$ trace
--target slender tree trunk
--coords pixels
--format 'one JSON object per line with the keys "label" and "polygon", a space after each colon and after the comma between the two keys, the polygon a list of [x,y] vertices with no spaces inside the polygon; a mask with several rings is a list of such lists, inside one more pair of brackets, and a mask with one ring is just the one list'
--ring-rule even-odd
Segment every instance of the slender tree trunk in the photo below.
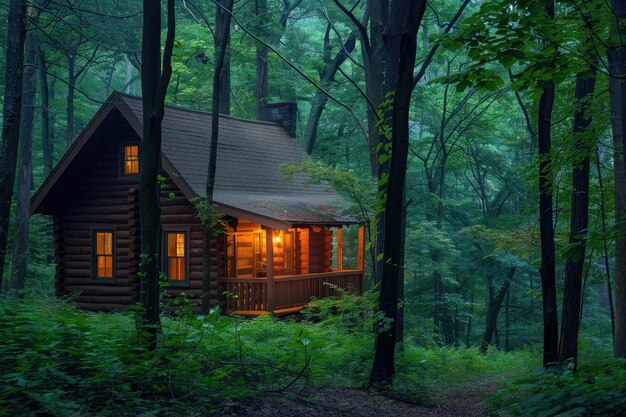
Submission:
{"label": "slender tree trunk", "polygon": [[53,121],[51,120],[50,105],[50,90],[48,82],[48,71],[45,53],[42,47],[41,43],[39,43],[39,49],[38,53],[39,57],[40,75],[41,107],[42,146],[43,162],[44,178],[48,176],[52,170],[53,166],[53,154],[52,131]]}
{"label": "slender tree trunk", "polygon": [[[615,207],[615,270],[614,274],[615,294],[615,319],[614,354],[618,357],[626,357],[626,164],[625,160],[626,138],[626,84],[623,80],[626,76],[626,45],[622,43],[607,49],[607,54],[610,73],[609,82],[609,88],[614,156],[614,185]],[[626,0],[614,0],[613,5],[613,12],[620,28],[626,23]],[[622,39],[621,29],[615,28],[614,38]]]}
{"label": "slender tree trunk", "polygon": [[[324,89],[328,89],[336,74],[339,68],[353,51],[356,44],[356,31],[352,33],[344,43],[341,49],[332,60],[330,55],[329,24],[325,38],[325,49],[324,58],[326,62],[324,69],[320,74],[320,84]],[[317,132],[321,116],[329,99],[321,91],[316,90],[311,107],[303,138],[306,148],[307,154],[312,154],[317,137]]]}
{"label": "slender tree trunk", "polygon": [[[438,330],[443,336],[445,345],[450,345],[454,344],[454,321],[450,309],[446,294],[446,288],[439,265],[444,255],[440,249],[434,249],[431,254],[431,258],[436,266],[434,273],[435,293],[436,306],[435,311],[436,316],[435,320],[438,324]],[[446,86],[443,110],[441,121],[439,139],[439,151],[442,154],[438,169],[437,202],[436,227],[438,231],[442,231],[444,216],[444,202],[446,191],[446,172],[448,156],[445,141],[445,130],[447,107],[448,86]],[[450,69],[448,64],[448,74]]]}
{"label": "slender tree trunk", "polygon": [[[222,41],[218,46],[218,53],[213,76],[213,90],[211,124],[211,136],[206,188],[206,199],[207,209],[212,209],[214,200],[214,193],[217,163],[217,158],[219,135],[219,114],[217,110],[220,105],[220,94],[222,91],[219,87],[225,64],[230,32],[230,23],[233,4],[233,0],[225,0],[224,6],[226,10],[222,10],[218,5],[218,12],[226,13],[222,28],[226,32],[215,35]],[[208,313],[210,305],[210,268],[211,264],[210,249],[210,243],[215,238],[216,234],[215,226],[210,219],[203,226],[204,233],[203,246],[203,288],[201,308],[203,313]]]}
{"label": "slender tree trunk", "polygon": [[[540,271],[542,286],[544,333],[544,347],[543,358],[544,366],[550,366],[558,361],[558,325],[556,293],[555,249],[554,238],[552,188],[553,177],[551,163],[551,133],[552,113],[555,95],[555,89],[553,80],[549,80],[542,83],[543,91],[539,100],[538,127],[537,132],[539,159],[539,204],[541,252],[541,262]],[[554,1],[550,0],[546,9],[549,17],[554,20]]]}
{"label": "slender tree trunk", "polygon": [[[268,48],[262,44],[257,44],[256,49],[256,79],[255,90],[256,116],[257,120],[265,120],[265,110],[269,94],[268,69]],[[256,18],[255,23],[257,36],[263,39],[267,39],[266,30],[268,24],[267,13],[267,0],[255,0],[255,10]]]}
{"label": "slender tree trunk", "polygon": [[402,214],[404,207],[404,196],[409,143],[409,111],[411,98],[413,71],[416,53],[417,34],[427,2],[418,0],[397,0],[391,7],[389,24],[401,25],[401,31],[396,34],[397,38],[389,37],[384,41],[398,42],[398,75],[394,90],[392,117],[392,146],[388,180],[386,189],[384,243],[383,252],[386,260],[382,267],[382,276],[379,300],[379,308],[391,325],[389,330],[380,332],[376,340],[374,359],[369,383],[378,384],[389,384],[395,373],[395,355],[399,278],[400,278],[402,242]]}
{"label": "slender tree trunk", "polygon": [[142,79],[143,113],[143,143],[141,149],[139,194],[141,199],[140,211],[141,257],[140,269],[141,281],[140,300],[144,308],[143,331],[147,336],[148,347],[152,350],[156,349],[158,331],[160,326],[159,309],[159,283],[161,227],[160,220],[160,192],[158,178],[161,171],[161,123],[164,116],[164,102],[172,71],[171,61],[175,32],[175,0],[168,0],[167,5],[167,32],[163,60],[163,68],[161,73],[161,3],[150,0],[143,0],[144,10],[141,71]]}
{"label": "slender tree trunk", "polygon": [[13,248],[11,285],[12,289],[22,295],[26,278],[28,249],[29,221],[29,208],[32,177],[32,148],[34,125],[36,86],[36,72],[35,67],[37,62],[38,48],[38,41],[35,29],[31,28],[27,34],[27,47],[28,51],[25,63],[23,79],[23,95],[20,134],[19,159],[19,169],[17,173],[17,187],[14,243]]}
{"label": "slender tree trunk", "polygon": [[73,55],[68,55],[68,89],[66,107],[66,115],[67,119],[66,126],[66,148],[69,148],[74,140],[75,128],[75,108],[74,104],[75,96],[75,87],[77,79],[75,66],[76,62],[76,57]]}
{"label": "slender tree trunk", "polygon": [[493,336],[497,331],[497,323],[499,312],[503,302],[509,291],[511,281],[515,273],[515,268],[510,268],[507,274],[507,276],[502,286],[497,295],[493,296],[493,291],[491,286],[490,291],[490,300],[487,318],[487,321],[485,333],[480,349],[481,353],[485,354],[487,351]]}
{"label": "slender tree trunk", "polygon": [[586,237],[589,220],[589,182],[591,153],[595,145],[588,136],[588,129],[592,121],[589,102],[593,95],[595,84],[595,67],[590,67],[588,71],[577,75],[575,97],[577,107],[574,120],[573,130],[576,151],[582,156],[582,161],[575,160],[573,164],[572,182],[572,202],[569,244],[574,246],[566,261],[565,272],[561,332],[559,344],[559,361],[574,360],[574,367],[577,363],[578,349],[579,318],[581,313],[582,279],[586,248]]}
{"label": "slender tree trunk", "polygon": [[0,291],[1,293],[4,273],[4,264],[6,253],[11,202],[12,201],[20,133],[20,123],[22,103],[22,90],[25,32],[24,16],[25,12],[25,2],[21,0],[11,0],[9,4],[6,45],[5,82],[3,113],[2,140],[0,144]]}
{"label": "slender tree trunk", "polygon": [[466,346],[468,349],[471,345],[471,337],[473,317],[474,310],[475,294],[475,287],[473,283],[472,282],[471,295],[469,313],[467,328],[466,339]]}
{"label": "slender tree trunk", "polygon": [[405,187],[403,201],[403,206],[401,224],[401,234],[400,238],[401,244],[399,263],[400,268],[398,282],[398,295],[399,303],[397,317],[397,330],[396,343],[404,343],[404,328],[405,284],[404,280],[405,276],[405,244],[406,228],[407,210],[410,203],[406,201],[406,185]]}
{"label": "slender tree trunk", "polygon": [[[225,54],[223,60],[223,66],[218,88],[219,104],[217,107],[221,114],[230,115],[230,109],[231,74],[230,65],[230,42],[226,40]],[[230,33],[230,23],[231,19],[229,14],[225,10],[226,7],[230,0],[217,0],[215,19],[215,36],[214,41],[215,61],[219,60],[220,47],[224,42],[223,37],[225,33]]]}
{"label": "slender tree trunk", "polygon": [[506,294],[505,303],[505,350],[506,352],[510,352],[510,296],[511,290],[509,289]]}
{"label": "slender tree trunk", "polygon": [[596,157],[596,166],[598,178],[598,183],[600,191],[600,211],[602,228],[603,252],[603,261],[606,277],[606,285],[609,308],[609,312],[611,321],[612,336],[614,341],[615,331],[615,318],[613,298],[613,294],[609,261],[609,252],[607,239],[605,199],[603,183],[603,177],[601,168],[600,157],[597,145],[595,149]]}

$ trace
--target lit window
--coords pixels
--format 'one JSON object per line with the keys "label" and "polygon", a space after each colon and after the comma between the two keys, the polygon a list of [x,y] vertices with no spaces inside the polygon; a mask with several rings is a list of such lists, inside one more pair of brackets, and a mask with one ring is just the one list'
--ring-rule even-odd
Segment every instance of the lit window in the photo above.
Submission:
{"label": "lit window", "polygon": [[165,259],[166,263],[166,274],[170,282],[182,283],[187,281],[187,241],[185,232],[166,232],[165,235],[166,255]]}
{"label": "lit window", "polygon": [[124,175],[134,175],[139,173],[139,145],[128,145],[123,147],[123,171]]}
{"label": "lit window", "polygon": [[114,277],[114,256],[114,231],[110,230],[98,230],[93,232],[94,249],[93,258],[93,267],[96,279],[105,280],[112,280]]}
{"label": "lit window", "polygon": [[[228,277],[267,277],[266,236],[266,231],[256,230],[258,231],[228,233],[226,241],[227,260],[226,273]],[[295,274],[294,261],[295,254],[294,250],[295,232],[292,228],[287,231],[273,230],[273,260],[275,276]]]}

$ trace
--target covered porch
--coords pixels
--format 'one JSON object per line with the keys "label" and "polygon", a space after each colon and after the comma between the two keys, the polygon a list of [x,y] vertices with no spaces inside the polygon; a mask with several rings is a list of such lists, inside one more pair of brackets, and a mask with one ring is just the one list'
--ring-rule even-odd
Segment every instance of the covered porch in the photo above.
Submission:
{"label": "covered porch", "polygon": [[360,226],[357,230],[350,230],[350,247],[344,252],[344,229],[340,226],[332,228],[328,226],[306,225],[281,230],[239,221],[238,225],[228,231],[226,242],[226,276],[221,279],[224,292],[226,296],[225,309],[227,313],[246,315],[257,315],[272,312],[278,314],[298,311],[313,298],[321,298],[338,295],[338,289],[346,289],[357,292],[363,292],[364,227]]}

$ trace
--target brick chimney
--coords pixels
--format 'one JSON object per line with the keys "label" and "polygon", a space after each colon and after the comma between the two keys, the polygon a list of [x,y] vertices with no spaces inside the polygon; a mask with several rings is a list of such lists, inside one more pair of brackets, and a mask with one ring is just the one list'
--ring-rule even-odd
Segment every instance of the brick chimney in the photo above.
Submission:
{"label": "brick chimney", "polygon": [[297,103],[293,102],[284,102],[282,103],[269,103],[265,105],[264,114],[264,120],[278,123],[285,128],[291,137],[295,138],[296,134],[297,110]]}

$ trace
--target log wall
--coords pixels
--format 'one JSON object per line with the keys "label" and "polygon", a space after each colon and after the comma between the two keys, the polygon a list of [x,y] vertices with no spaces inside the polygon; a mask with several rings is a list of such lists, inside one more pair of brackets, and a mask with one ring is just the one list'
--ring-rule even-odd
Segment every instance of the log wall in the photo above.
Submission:
{"label": "log wall", "polygon": [[[127,124],[108,132],[108,136],[83,152],[62,185],[63,204],[56,209],[53,217],[56,266],[56,291],[58,295],[76,294],[75,300],[80,307],[96,311],[122,310],[139,300],[138,262],[140,253],[138,177],[120,177],[120,143],[138,142],[138,138]],[[191,301],[199,304],[202,290],[202,228],[195,216],[195,208],[168,177],[161,191],[162,223],[164,230],[179,230],[189,233],[189,282],[182,286],[166,288],[166,298],[186,293]],[[115,281],[94,281],[92,259],[92,233],[93,229],[114,229],[116,242],[115,249]],[[217,277],[224,274],[223,238],[219,237],[211,244],[212,258],[210,301],[213,305],[218,303]]]}
{"label": "log wall", "polygon": [[325,227],[318,227],[314,226],[309,228],[309,253],[308,257],[309,269],[308,273],[318,273],[329,272],[331,271],[332,243],[332,234],[330,229]]}

